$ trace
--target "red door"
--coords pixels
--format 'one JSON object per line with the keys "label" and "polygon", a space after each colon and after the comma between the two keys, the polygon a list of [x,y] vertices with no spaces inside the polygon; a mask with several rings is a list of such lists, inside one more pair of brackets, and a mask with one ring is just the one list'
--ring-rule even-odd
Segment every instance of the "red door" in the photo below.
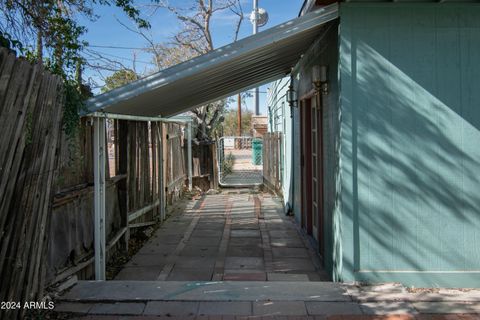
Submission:
{"label": "red door", "polygon": [[311,123],[310,119],[311,99],[306,99],[301,101],[301,106],[300,110],[301,116],[301,146],[302,186],[302,227],[306,230],[308,234],[312,235],[312,194],[311,173],[312,169],[311,146]]}
{"label": "red door", "polygon": [[319,246],[319,252],[323,256],[324,247],[323,240],[323,140],[323,132],[321,96],[317,95],[313,95],[301,101],[301,142],[302,176],[302,226],[317,242]]}

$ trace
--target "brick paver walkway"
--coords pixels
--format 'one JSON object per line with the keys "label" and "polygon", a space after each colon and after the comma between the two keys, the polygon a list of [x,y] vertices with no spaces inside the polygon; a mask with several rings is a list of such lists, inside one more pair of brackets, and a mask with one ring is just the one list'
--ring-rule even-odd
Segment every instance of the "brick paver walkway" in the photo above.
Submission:
{"label": "brick paver walkway", "polygon": [[209,195],[198,200],[183,214],[167,221],[155,234],[151,240],[128,262],[123,270],[117,275],[116,280],[151,280],[184,281],[234,280],[243,281],[313,281],[328,280],[318,264],[318,259],[290,219],[282,214],[282,207],[277,199],[267,196],[246,193],[232,194]]}
{"label": "brick paver walkway", "polygon": [[123,316],[120,318],[113,316],[87,316],[76,318],[74,319],[91,320],[112,320],[116,319],[129,320],[476,320],[480,319],[480,315],[470,314],[451,314],[447,315],[443,314],[437,315],[426,314],[417,316],[409,315],[345,315],[323,316],[253,316],[249,317],[241,316],[208,316],[174,317],[166,316],[162,317],[152,316],[141,316],[129,317]]}
{"label": "brick paver walkway", "polygon": [[320,267],[318,258],[291,220],[283,215],[279,201],[267,195],[245,193],[210,195],[189,203],[184,213],[171,218],[156,232],[154,236],[127,264],[114,281],[101,282],[81,281],[57,300],[54,312],[76,314],[81,319],[107,320],[111,319],[138,320],[154,319],[227,320],[263,319],[268,320],[293,320],[297,319],[320,320],[465,320],[480,319],[480,290],[447,290],[410,292],[397,283],[369,287],[320,281],[326,278]]}
{"label": "brick paver walkway", "polygon": [[323,316],[252,316],[248,317],[242,316],[190,316],[183,317],[159,316],[137,316],[133,317],[123,316],[121,318],[114,316],[101,316],[95,315],[79,317],[74,319],[91,320],[116,320],[120,319],[125,320],[476,320],[480,319],[480,315],[470,314],[451,314],[447,315],[443,314],[437,315],[426,314],[422,315],[345,315]]}

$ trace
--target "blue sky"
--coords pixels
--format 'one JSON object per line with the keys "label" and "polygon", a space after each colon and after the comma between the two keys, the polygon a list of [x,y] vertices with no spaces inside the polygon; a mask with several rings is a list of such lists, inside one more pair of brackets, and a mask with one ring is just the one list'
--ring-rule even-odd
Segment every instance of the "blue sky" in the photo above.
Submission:
{"label": "blue sky", "polygon": [[[104,48],[109,46],[114,47],[143,48],[148,46],[148,42],[139,35],[127,30],[117,20],[133,28],[135,27],[122,11],[114,7],[100,6],[95,8],[98,18],[95,22],[87,21],[81,21],[87,26],[88,32],[83,38],[90,43],[91,48],[103,56],[119,61],[127,67],[133,68],[134,55],[136,71],[143,74],[150,72],[154,69],[150,55],[139,49]],[[159,10],[151,16],[148,6],[148,0],[136,0],[137,5],[151,23],[152,27],[147,33],[151,34],[153,40],[157,43],[167,42],[181,27],[175,17],[166,10]],[[269,14],[269,24],[259,29],[261,31],[296,17],[304,0],[259,0],[259,7],[266,9]],[[217,48],[230,43],[233,39],[236,19],[232,13],[227,10],[219,13],[213,18],[211,26],[215,48]],[[248,18],[253,6],[253,0],[242,0],[243,9],[246,16],[240,31],[240,39],[252,34],[252,26]],[[267,86],[262,86],[260,90],[260,100],[261,112],[265,113],[265,102]],[[189,0],[170,0],[171,6],[184,7],[188,5]],[[85,70],[85,77],[90,77],[100,83],[99,77],[90,70]],[[253,101],[249,98],[246,102],[248,109],[253,109]],[[103,74],[108,75],[108,71]]]}

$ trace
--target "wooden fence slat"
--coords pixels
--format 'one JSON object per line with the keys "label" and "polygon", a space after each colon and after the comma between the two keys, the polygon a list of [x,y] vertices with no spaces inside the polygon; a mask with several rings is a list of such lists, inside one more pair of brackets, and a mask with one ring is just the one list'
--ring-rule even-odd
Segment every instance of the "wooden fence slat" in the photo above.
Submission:
{"label": "wooden fence slat", "polygon": [[282,190],[282,174],[281,170],[282,148],[282,132],[275,132],[273,133],[268,133],[264,134],[263,139],[263,165],[264,181],[268,187],[272,189],[277,193],[281,194]]}
{"label": "wooden fence slat", "polygon": [[[52,252],[48,248],[58,239],[50,236],[50,227],[62,222],[53,213],[64,213],[59,209],[67,205],[77,213],[85,213],[86,208],[91,208],[91,185],[93,181],[93,167],[92,129],[87,120],[83,118],[76,136],[71,141],[61,129],[64,102],[63,80],[46,72],[41,65],[32,65],[25,60],[17,58],[9,51],[0,47],[0,161],[0,284],[0,301],[37,301],[41,299],[46,282],[47,266]],[[152,223],[165,206],[165,190],[170,189],[176,197],[183,190],[186,170],[182,126],[178,124],[151,123],[128,121],[114,121],[115,165],[115,177],[109,178],[110,188],[116,188],[115,199],[110,199],[122,216],[109,217],[113,220],[111,234],[115,234],[119,227],[125,230],[117,239],[124,236],[128,244],[128,212],[147,211],[133,221],[136,227],[145,226]],[[62,261],[62,265],[48,265],[49,281],[57,278],[57,270],[65,271],[68,264]],[[81,240],[85,243],[75,243],[75,248],[87,248],[91,242],[87,233]],[[80,278],[89,276],[89,271],[81,271],[90,264],[82,264],[82,268],[73,268]],[[80,249],[73,261],[79,261],[79,257],[91,255],[90,249]],[[4,318],[13,319],[22,314],[11,312]],[[86,213],[85,217],[86,225],[90,225],[91,214]],[[198,171],[203,172],[202,161],[199,157]],[[63,197],[54,199],[55,192],[61,192]],[[74,231],[77,226],[67,226],[73,228],[64,232]],[[4,312],[0,310],[0,318],[4,317]],[[71,150],[70,145],[73,141],[75,148]],[[174,183],[167,189],[167,182]],[[169,140],[164,137],[165,133],[169,134]]]}
{"label": "wooden fence slat", "polygon": [[[41,66],[31,64],[0,49],[1,62],[0,77],[0,125],[2,140],[0,144],[1,177],[0,190],[0,237],[1,241],[0,254],[0,301],[26,301],[39,300],[43,295],[45,271],[45,260],[48,236],[48,228],[51,209],[53,190],[52,188],[55,172],[63,106],[62,80],[44,71]],[[8,311],[0,310],[0,314],[12,319],[23,316],[23,311]]]}

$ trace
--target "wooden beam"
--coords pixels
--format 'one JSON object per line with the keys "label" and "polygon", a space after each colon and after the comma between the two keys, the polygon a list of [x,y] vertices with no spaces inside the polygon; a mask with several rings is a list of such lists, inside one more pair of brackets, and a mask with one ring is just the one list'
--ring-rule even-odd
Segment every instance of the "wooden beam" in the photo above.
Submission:
{"label": "wooden beam", "polygon": [[[94,257],[91,257],[86,260],[74,266],[63,271],[55,277],[55,278],[51,283],[51,284],[55,284],[61,281],[85,268],[94,262]],[[128,230],[128,228],[122,228],[112,239],[108,244],[106,248],[107,252],[111,250],[113,247],[119,240]]]}
{"label": "wooden beam", "polygon": [[157,223],[157,221],[151,221],[149,222],[143,222],[134,224],[130,224],[129,227],[129,228],[133,228],[144,227],[153,225]]}
{"label": "wooden beam", "polygon": [[134,212],[130,213],[128,217],[128,221],[130,222],[140,217],[146,213],[152,210],[160,204],[160,199],[157,199],[153,204],[146,206]]}

